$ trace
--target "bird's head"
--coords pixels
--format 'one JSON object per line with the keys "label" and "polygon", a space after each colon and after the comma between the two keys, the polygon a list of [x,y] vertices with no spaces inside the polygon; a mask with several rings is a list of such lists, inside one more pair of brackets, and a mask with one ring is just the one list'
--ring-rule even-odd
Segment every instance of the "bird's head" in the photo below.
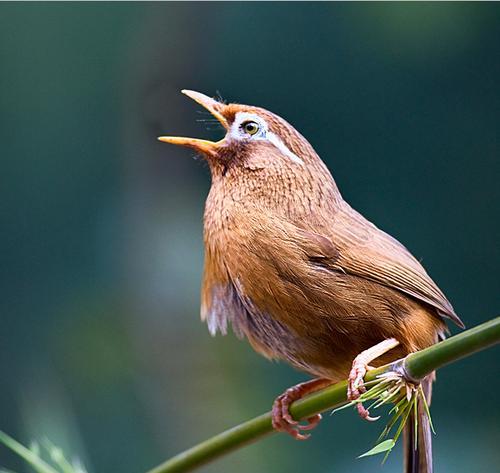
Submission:
{"label": "bird's head", "polygon": [[159,141],[189,147],[204,155],[211,167],[226,169],[235,166],[244,166],[257,169],[261,168],[281,166],[302,168],[314,161],[319,159],[307,140],[282,118],[262,108],[238,104],[226,104],[215,100],[201,93],[189,90],[181,91],[208,110],[220,123],[226,131],[224,138],[217,142],[193,138],[170,136],[159,137]]}
{"label": "bird's head", "polygon": [[225,104],[200,93],[184,89],[183,93],[204,107],[219,121],[226,131],[225,137],[216,142],[194,138],[167,136],[158,137],[160,141],[192,148],[203,155],[209,164],[212,176],[212,194],[229,196],[226,202],[238,202],[242,204],[272,208],[278,212],[284,212],[290,217],[302,218],[328,208],[340,199],[336,185],[329,171],[306,139],[286,121],[280,117],[262,108],[238,104]]}

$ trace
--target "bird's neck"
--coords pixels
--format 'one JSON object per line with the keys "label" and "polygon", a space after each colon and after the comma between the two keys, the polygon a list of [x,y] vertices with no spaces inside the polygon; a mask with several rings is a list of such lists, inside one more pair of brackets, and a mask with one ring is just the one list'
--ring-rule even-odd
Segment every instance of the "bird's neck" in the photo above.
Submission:
{"label": "bird's neck", "polygon": [[243,167],[244,166],[221,169],[212,169],[212,183],[205,209],[205,230],[214,233],[231,228],[235,212],[246,212],[265,211],[303,226],[318,224],[331,219],[343,200],[334,180],[326,166],[319,159],[315,162],[301,168],[292,163],[289,167],[274,168],[270,166],[261,168]]}

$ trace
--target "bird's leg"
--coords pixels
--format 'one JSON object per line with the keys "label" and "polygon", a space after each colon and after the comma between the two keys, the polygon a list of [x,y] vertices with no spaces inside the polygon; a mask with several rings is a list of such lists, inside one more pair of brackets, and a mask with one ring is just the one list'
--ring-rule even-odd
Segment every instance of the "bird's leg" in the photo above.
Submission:
{"label": "bird's leg", "polygon": [[319,378],[298,384],[288,389],[282,394],[276,398],[273,405],[272,412],[272,420],[273,428],[278,431],[286,432],[297,440],[306,440],[311,435],[301,433],[301,431],[308,430],[312,430],[318,424],[321,419],[321,415],[317,414],[306,419],[307,424],[301,424],[297,421],[293,419],[289,411],[290,405],[295,401],[300,399],[308,394],[312,393],[332,384],[332,381],[324,378]]}
{"label": "bird's leg", "polygon": [[[353,362],[352,367],[348,379],[348,399],[352,401],[358,399],[361,394],[366,391],[363,379],[368,369],[372,369],[369,365],[370,362],[379,357],[398,345],[400,344],[394,337],[383,341],[357,355]],[[366,420],[373,421],[378,419],[369,416],[369,412],[360,402],[356,405],[359,415]]]}

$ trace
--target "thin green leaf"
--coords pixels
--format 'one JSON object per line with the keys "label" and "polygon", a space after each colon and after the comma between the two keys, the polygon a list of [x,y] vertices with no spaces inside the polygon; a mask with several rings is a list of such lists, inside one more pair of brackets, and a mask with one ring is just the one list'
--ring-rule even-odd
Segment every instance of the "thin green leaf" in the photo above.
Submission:
{"label": "thin green leaf", "polygon": [[381,407],[381,406],[393,401],[399,394],[399,390],[401,389],[397,386],[392,389],[387,391],[387,395],[386,395],[375,404],[374,408],[376,408]]}
{"label": "thin green leaf", "polygon": [[399,425],[394,437],[394,440],[397,441],[410,415],[412,407],[412,403],[408,403],[402,411],[401,420],[400,425]]}
{"label": "thin green leaf", "polygon": [[413,403],[414,409],[414,449],[416,452],[418,445],[418,396],[419,395],[415,394]]}
{"label": "thin green leaf", "polygon": [[31,441],[29,447],[29,448],[33,453],[35,455],[39,457],[41,454],[40,447],[39,443],[35,441]]}
{"label": "thin green leaf", "polygon": [[332,415],[340,411],[354,406],[355,404],[354,402],[350,402],[348,403],[343,405],[339,407],[332,410],[330,414],[331,415]]}
{"label": "thin green leaf", "polygon": [[397,412],[392,416],[380,435],[377,441],[380,441],[382,438],[387,437],[390,431],[400,418],[403,412],[404,411],[400,410]]}
{"label": "thin green leaf", "polygon": [[[404,406],[401,410],[401,412],[399,416],[401,419],[400,423],[394,437],[394,443],[396,443],[404,427],[408,420],[412,407],[412,403],[408,403],[404,405]],[[383,459],[382,464],[384,464],[387,459],[389,454],[391,450],[389,450],[386,454]]]}
{"label": "thin green leaf", "polygon": [[0,442],[2,443],[16,453],[35,468],[41,473],[59,473],[44,461],[38,456],[30,450],[2,431],[0,431]]}
{"label": "thin green leaf", "polygon": [[395,443],[396,442],[392,439],[388,439],[373,447],[372,449],[358,456],[358,458],[360,458],[374,455],[389,451],[394,447]]}
{"label": "thin green leaf", "polygon": [[424,393],[422,388],[420,385],[419,390],[423,403],[424,409],[430,424],[431,430],[433,434],[436,434],[432,421],[432,420],[429,407]]}
{"label": "thin green leaf", "polygon": [[51,442],[47,439],[44,440],[45,447],[49,453],[51,459],[54,464],[59,467],[62,473],[74,473],[74,468],[65,457],[62,449],[56,446]]}

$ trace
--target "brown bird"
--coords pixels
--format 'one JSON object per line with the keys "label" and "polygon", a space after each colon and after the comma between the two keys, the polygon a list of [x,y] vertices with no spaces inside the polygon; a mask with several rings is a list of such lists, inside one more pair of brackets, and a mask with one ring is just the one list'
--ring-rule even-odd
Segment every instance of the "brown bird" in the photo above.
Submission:
{"label": "brown bird", "polygon": [[[201,300],[201,318],[207,321],[210,332],[226,334],[229,324],[238,336],[247,338],[255,350],[268,358],[284,360],[316,378],[291,388],[277,398],[273,406],[273,427],[298,439],[308,438],[302,431],[312,429],[321,420],[319,415],[308,419],[308,425],[300,424],[289,415],[289,404],[303,396],[349,376],[349,398],[359,398],[368,364],[380,366],[436,343],[446,332],[445,317],[464,327],[450,303],[418,262],[403,245],[367,220],[344,201],[330,172],[306,139],[282,118],[262,108],[237,104],[224,104],[197,92],[184,90],[185,94],[210,111],[226,129],[225,137],[217,142],[181,137],[160,137],[160,141],[191,147],[204,156],[210,167],[212,182],[205,208],[204,221],[205,262]],[[412,447],[411,434],[406,436],[406,469],[414,473],[431,473],[432,465],[429,424],[421,421],[417,450]],[[429,396],[432,381],[430,377],[422,382]],[[369,412],[358,404],[359,413],[370,421]]]}

